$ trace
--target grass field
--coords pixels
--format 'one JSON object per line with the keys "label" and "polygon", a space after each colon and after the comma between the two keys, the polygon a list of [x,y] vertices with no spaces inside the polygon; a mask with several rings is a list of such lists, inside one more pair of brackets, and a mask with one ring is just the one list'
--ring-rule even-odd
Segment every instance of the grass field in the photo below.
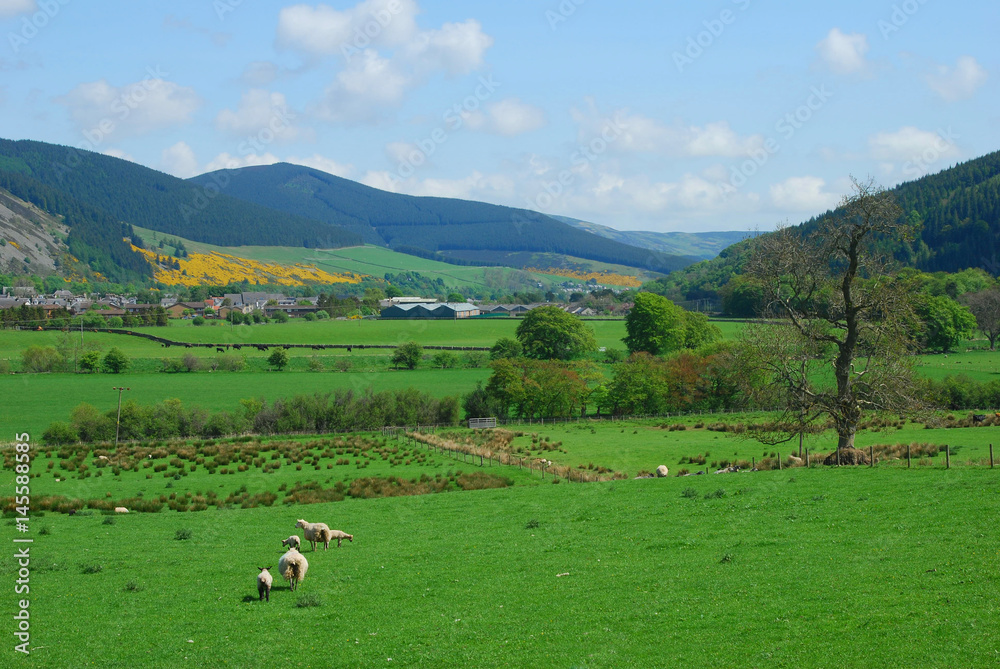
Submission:
{"label": "grass field", "polygon": [[[1000,475],[987,469],[861,468],[556,485],[523,479],[511,488],[306,505],[185,512],[133,513],[123,516],[45,514],[31,519],[31,662],[38,666],[161,667],[190,666],[413,667],[609,667],[712,666],[820,667],[835,664],[848,667],[995,666],[1000,645],[1000,611],[996,599],[1000,570],[1000,543],[994,530],[1000,506]],[[296,593],[276,577],[271,603],[256,602],[256,566],[277,565],[283,540],[301,517],[354,533],[354,542],[326,552],[305,551],[310,571]],[[176,483],[228,493],[253,480],[246,475],[194,474]],[[94,496],[133,485],[107,475],[83,480]],[[11,550],[0,561],[6,574],[17,572]]]}
{"label": "grass field", "polygon": [[[493,289],[499,287],[496,282],[505,280],[513,270],[509,268],[488,268],[473,266],[460,266],[396,252],[384,247],[369,245],[336,249],[311,249],[291,247],[250,246],[224,247],[182,239],[189,253],[221,253],[263,262],[274,262],[287,265],[300,264],[311,265],[331,273],[351,272],[381,278],[387,273],[416,272],[432,279],[440,279],[450,288],[463,288]],[[573,264],[587,267],[596,272],[604,272],[631,277],[640,276],[644,281],[659,275],[635,268],[564,256],[555,258],[566,258]],[[568,280],[565,276],[533,271],[528,275],[548,286]],[[150,230],[133,226],[151,247],[155,248],[154,240],[165,236]],[[544,258],[551,254],[538,253],[540,263],[549,262]],[[615,285],[604,278],[601,283]],[[543,269],[550,265],[538,264]],[[166,239],[176,238],[167,234]]]}

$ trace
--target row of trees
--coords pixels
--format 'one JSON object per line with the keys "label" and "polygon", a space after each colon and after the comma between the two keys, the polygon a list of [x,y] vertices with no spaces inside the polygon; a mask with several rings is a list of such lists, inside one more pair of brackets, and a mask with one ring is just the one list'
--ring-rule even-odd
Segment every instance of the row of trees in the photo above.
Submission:
{"label": "row of trees", "polygon": [[[414,389],[359,393],[348,390],[278,399],[271,403],[261,399],[243,399],[238,410],[211,412],[199,407],[185,407],[179,399],[168,399],[154,405],[142,405],[128,399],[121,405],[120,436],[123,441],[196,437],[211,438],[243,433],[278,434],[297,432],[320,433],[379,429],[386,425],[457,424],[460,417],[459,401],[455,397],[437,398]],[[116,410],[102,412],[86,402],[74,409],[68,422],[53,422],[42,436],[47,444],[94,443],[115,440]]]}

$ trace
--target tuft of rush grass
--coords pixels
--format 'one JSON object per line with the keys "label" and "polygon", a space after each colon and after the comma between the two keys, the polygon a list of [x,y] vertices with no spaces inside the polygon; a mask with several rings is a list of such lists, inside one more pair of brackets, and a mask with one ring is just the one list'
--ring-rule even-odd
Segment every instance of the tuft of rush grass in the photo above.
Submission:
{"label": "tuft of rush grass", "polygon": [[[298,661],[304,649],[324,649],[324,662],[353,667],[644,666],[823,666],[835,655],[844,666],[993,666],[1000,624],[995,595],[1000,585],[1000,541],[994,529],[1000,506],[1000,477],[994,469],[875,468],[798,470],[794,486],[783,471],[731,474],[724,481],[731,493],[717,498],[720,481],[712,477],[651,479],[553,486],[543,485],[311,505],[305,517],[351,532],[356,540],[340,550],[309,552],[310,571],[296,593],[276,586],[267,604],[256,601],[256,567],[275,562],[303,509],[284,507],[130,514],[127,522],[103,526],[100,516],[46,514],[53,533],[35,540],[32,579],[40,594],[32,600],[34,660],[41,666],[77,666],[82,658],[101,667],[214,665],[277,666]],[[79,618],[115,620],[115,634],[94,635]],[[65,564],[104,565],[104,570],[83,576]],[[172,540],[180,521],[193,532],[190,541]],[[325,607],[298,607],[299,600],[322,596]],[[0,565],[10,572],[15,560],[3,555]],[[538,520],[538,526],[526,533],[525,518]],[[100,491],[110,482],[86,479]],[[696,495],[682,501],[680,492],[689,487]]]}

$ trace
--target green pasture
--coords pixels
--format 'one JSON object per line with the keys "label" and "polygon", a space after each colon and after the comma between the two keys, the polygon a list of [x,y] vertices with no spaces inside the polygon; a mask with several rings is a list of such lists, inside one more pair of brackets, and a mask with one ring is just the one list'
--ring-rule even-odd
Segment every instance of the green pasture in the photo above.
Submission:
{"label": "green pasture", "polygon": [[[167,327],[141,327],[134,330],[174,341],[195,343],[236,344],[323,344],[396,346],[412,340],[426,346],[451,346],[490,347],[501,337],[514,337],[519,318],[496,318],[492,319],[430,320],[378,320],[372,319],[307,321],[296,318],[288,322],[233,326],[216,320],[214,325],[193,326],[190,320],[172,320]],[[86,332],[70,332],[0,330],[0,359],[16,360],[25,348],[32,345],[56,345],[64,335],[72,335],[72,345],[96,346],[105,350],[115,345],[133,357],[158,357],[178,353],[178,349],[165,349],[158,343],[134,336]],[[586,322],[594,330],[599,346],[624,350],[625,325],[623,320],[596,320]],[[196,355],[214,355],[214,349],[185,349]],[[289,349],[290,355],[311,354],[311,350]]]}
{"label": "green pasture", "polygon": [[[994,528],[1000,507],[1000,476],[995,469],[873,468],[781,471],[583,484],[562,483],[402,497],[263,508],[101,515],[36,514],[30,522],[30,608],[32,665],[54,667],[495,667],[808,667],[995,666],[1000,645],[1000,540]],[[315,553],[305,548],[309,574],[294,594],[277,575],[270,603],[257,602],[256,567],[276,564],[298,517],[353,533],[354,543]],[[81,481],[95,497],[134,487],[108,473]],[[206,475],[200,485],[228,493],[253,479],[242,473]],[[3,552],[0,568],[9,575],[18,569],[12,550]],[[328,474],[325,470],[295,472],[307,481]],[[46,473],[31,483],[49,491]],[[287,476],[285,463],[272,477]]]}
{"label": "green pasture", "polygon": [[[706,470],[713,472],[727,463],[760,461],[765,458],[779,457],[784,461],[791,455],[798,456],[798,438],[780,445],[767,445],[733,432],[712,431],[709,426],[718,423],[736,424],[768,420],[765,414],[718,414],[651,420],[601,421],[593,420],[554,424],[550,422],[512,425],[510,429],[528,432],[528,436],[516,438],[513,446],[530,447],[533,435],[549,443],[559,443],[562,450],[542,454],[557,464],[573,467],[599,465],[634,476],[640,472],[652,473],[659,465],[666,465],[673,475],[685,469],[692,473]],[[924,423],[907,422],[902,429],[864,430],[857,435],[856,446],[865,450],[870,446],[904,444],[933,444],[941,450],[933,457],[912,457],[912,467],[944,467],[946,462],[945,446],[950,447],[952,467],[988,461],[990,444],[994,445],[995,460],[1000,465],[1000,426],[950,428],[938,427],[927,429]],[[803,458],[807,448],[813,457],[818,454],[825,456],[835,450],[838,438],[832,429],[818,434],[805,435],[803,441]],[[905,460],[878,464],[906,466]],[[688,429],[669,429],[682,424]],[[956,418],[965,415],[958,411]]]}
{"label": "green pasture", "polygon": [[329,392],[339,388],[357,391],[415,388],[439,397],[459,395],[475,387],[476,382],[488,380],[490,369],[470,369],[327,372],[250,372],[138,373],[121,375],[101,374],[0,374],[0,428],[0,443],[10,441],[10,433],[28,431],[39,440],[43,431],[55,420],[67,421],[73,408],[81,402],[88,402],[102,411],[114,409],[119,397],[113,386],[126,386],[132,389],[123,395],[141,404],[153,404],[168,398],[178,398],[187,406],[200,406],[210,411],[237,410],[241,398],[263,398],[269,401],[294,395]]}

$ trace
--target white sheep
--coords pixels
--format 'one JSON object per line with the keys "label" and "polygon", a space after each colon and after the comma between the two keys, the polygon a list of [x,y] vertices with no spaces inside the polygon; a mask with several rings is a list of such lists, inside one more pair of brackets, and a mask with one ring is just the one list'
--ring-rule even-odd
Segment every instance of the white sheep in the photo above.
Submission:
{"label": "white sheep", "polygon": [[124,507],[115,507],[114,512],[117,513],[129,513],[128,509]]}
{"label": "white sheep", "polygon": [[317,534],[318,530],[330,530],[329,526],[324,523],[310,523],[300,518],[296,523],[295,527],[303,529],[305,541],[309,541],[314,551],[316,550]]}
{"label": "white sheep", "polygon": [[291,535],[286,539],[282,540],[281,544],[290,548],[294,548],[299,549],[301,545],[301,539],[296,535]]}
{"label": "white sheep", "polygon": [[328,549],[330,541],[335,538],[337,541],[337,548],[341,547],[342,540],[345,539],[353,543],[353,535],[344,532],[340,530],[320,529],[316,533],[317,542],[324,543],[324,550]]}
{"label": "white sheep", "polygon": [[279,560],[279,572],[290,584],[290,588],[293,592],[299,583],[304,580],[308,567],[308,563],[305,557],[296,548],[290,548]]}
{"label": "white sheep", "polygon": [[257,577],[257,584],[259,596],[259,599],[269,601],[269,595],[273,582],[273,578],[268,570],[274,567],[269,566],[267,567],[257,567],[260,571]]}
{"label": "white sheep", "polygon": [[669,474],[669,469],[665,465],[661,465],[657,467],[655,474],[656,474],[656,477],[667,477]]}

